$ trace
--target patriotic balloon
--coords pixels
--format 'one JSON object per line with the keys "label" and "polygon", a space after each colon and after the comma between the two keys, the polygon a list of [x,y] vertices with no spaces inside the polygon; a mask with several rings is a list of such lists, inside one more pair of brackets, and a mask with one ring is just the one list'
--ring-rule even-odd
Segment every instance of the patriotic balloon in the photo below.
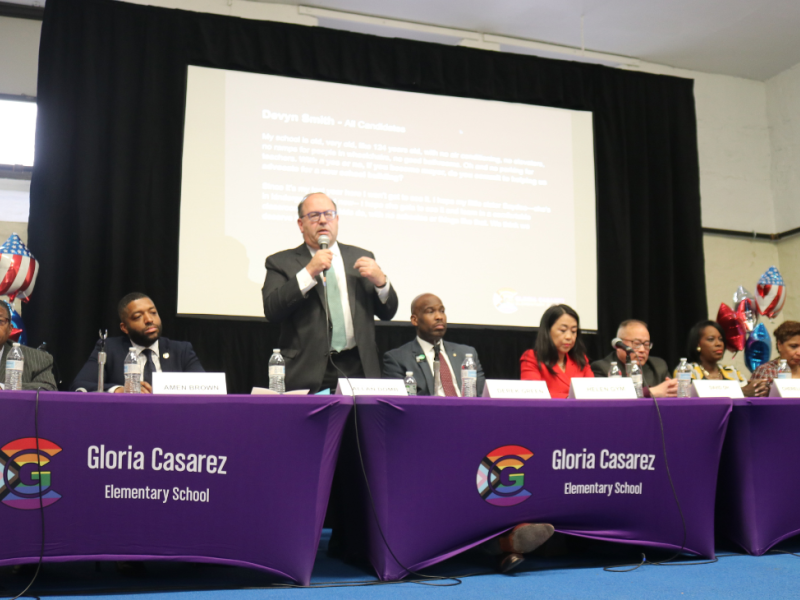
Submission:
{"label": "patriotic balloon", "polygon": [[730,307],[723,303],[720,306],[716,320],[725,333],[726,343],[727,349],[732,352],[739,352],[745,348],[745,342],[746,334],[745,327],[739,320],[736,315]]}
{"label": "patriotic balloon", "polygon": [[20,343],[22,345],[27,345],[27,334],[25,326],[20,314],[14,310],[13,306],[8,304],[11,316],[12,330],[9,337],[12,341]]}
{"label": "patriotic balloon", "polygon": [[740,322],[745,326],[747,332],[752,332],[758,321],[759,317],[755,299],[750,292],[740,285],[733,296],[734,303],[733,308],[735,313]]}
{"label": "patriotic balloon", "polygon": [[33,291],[38,273],[37,262],[33,256],[22,242],[17,234],[13,233],[0,248],[0,295],[7,295],[11,303],[16,298],[27,299]]}
{"label": "patriotic balloon", "polygon": [[770,319],[774,319],[782,309],[786,299],[786,292],[784,282],[778,270],[775,266],[771,266],[762,276],[759,280],[756,290],[756,302],[759,314],[769,317]]}
{"label": "patriotic balloon", "polygon": [[760,366],[770,360],[771,350],[771,338],[764,324],[760,322],[754,329],[747,342],[745,349],[745,364],[752,373]]}

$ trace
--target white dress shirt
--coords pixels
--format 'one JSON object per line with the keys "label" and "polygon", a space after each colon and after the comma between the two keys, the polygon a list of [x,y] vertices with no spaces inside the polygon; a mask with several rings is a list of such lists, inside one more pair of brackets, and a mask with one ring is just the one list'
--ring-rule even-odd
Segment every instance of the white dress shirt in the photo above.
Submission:
{"label": "white dress shirt", "polygon": [[[345,267],[338,243],[334,242],[329,248],[333,253],[332,268],[336,275],[344,317],[345,324],[346,344],[344,350],[349,350],[356,346],[353,321],[350,306]],[[296,276],[300,290],[305,297],[317,284],[317,280],[310,275],[305,267],[298,272]],[[382,288],[375,288],[380,301],[385,304],[389,298],[390,283],[387,276],[387,284]],[[313,258],[317,250],[307,246]]]}
{"label": "white dress shirt", "polygon": [[[449,368],[452,375],[453,384],[456,390],[457,396],[461,396],[460,390],[457,384],[457,380],[455,377],[455,372],[449,360],[447,351],[443,339],[440,343],[440,370],[444,368]],[[434,345],[417,336],[417,341],[421,347],[425,355],[432,374],[434,373]],[[434,395],[439,396],[445,396],[445,394],[440,376],[439,384]]]}

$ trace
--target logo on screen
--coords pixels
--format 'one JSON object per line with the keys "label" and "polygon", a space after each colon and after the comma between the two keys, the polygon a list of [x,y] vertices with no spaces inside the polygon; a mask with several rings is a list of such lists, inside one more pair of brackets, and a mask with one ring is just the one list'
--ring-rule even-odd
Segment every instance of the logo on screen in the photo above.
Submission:
{"label": "logo on screen", "polygon": [[498,311],[507,314],[515,313],[518,309],[515,299],[517,292],[511,289],[501,289],[493,294],[493,305]]}
{"label": "logo on screen", "polygon": [[478,492],[485,501],[493,505],[507,507],[521,503],[532,495],[524,487],[525,476],[521,471],[527,461],[532,457],[533,453],[524,447],[513,445],[496,448],[481,461],[477,474],[477,484]]}
{"label": "logo on screen", "polygon": [[50,458],[62,451],[59,446],[48,440],[39,438],[39,451],[37,454],[37,438],[23,438],[11,442],[0,448],[0,469],[2,469],[2,480],[0,480],[0,501],[12,508],[24,510],[38,509],[40,505],[46,507],[57,501],[62,497],[51,489],[51,472],[40,469],[50,462]]}

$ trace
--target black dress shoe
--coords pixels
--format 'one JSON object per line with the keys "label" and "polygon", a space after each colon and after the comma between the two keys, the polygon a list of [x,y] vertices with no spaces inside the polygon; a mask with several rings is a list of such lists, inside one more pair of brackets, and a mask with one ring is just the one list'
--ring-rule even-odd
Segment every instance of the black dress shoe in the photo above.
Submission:
{"label": "black dress shoe", "polygon": [[502,559],[499,564],[498,569],[501,573],[507,573],[515,569],[524,562],[524,558],[521,554],[517,553],[507,553]]}

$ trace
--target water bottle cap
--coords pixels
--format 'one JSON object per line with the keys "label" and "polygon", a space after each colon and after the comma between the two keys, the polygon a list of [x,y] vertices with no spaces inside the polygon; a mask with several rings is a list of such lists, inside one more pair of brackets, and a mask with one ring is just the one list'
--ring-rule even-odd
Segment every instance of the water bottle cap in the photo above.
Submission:
{"label": "water bottle cap", "polygon": [[18,347],[21,345],[17,342],[14,342],[12,345],[12,347]]}
{"label": "water bottle cap", "polygon": [[412,376],[414,372],[408,371],[406,372],[406,376]]}
{"label": "water bottle cap", "polygon": [[687,360],[687,358],[680,358],[681,363],[682,362],[686,362]]}
{"label": "water bottle cap", "polygon": [[469,353],[464,356],[468,358],[474,357],[473,356],[473,354]]}
{"label": "water bottle cap", "polygon": [[611,364],[612,366],[616,366],[618,363],[616,361],[612,361]]}
{"label": "water bottle cap", "polygon": [[131,347],[130,346],[129,351],[131,351],[135,352],[136,350],[136,348],[135,347]]}
{"label": "water bottle cap", "polygon": [[278,354],[280,353],[280,349],[273,349],[273,353]]}

